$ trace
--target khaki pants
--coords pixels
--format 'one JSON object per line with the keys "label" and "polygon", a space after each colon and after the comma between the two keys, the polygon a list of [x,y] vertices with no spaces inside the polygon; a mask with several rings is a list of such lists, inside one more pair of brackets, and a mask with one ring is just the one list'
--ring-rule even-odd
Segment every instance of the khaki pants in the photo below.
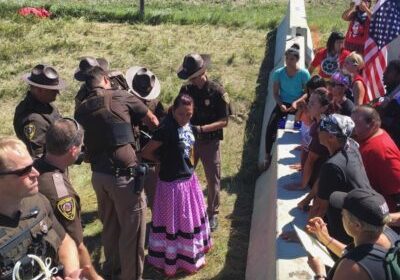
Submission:
{"label": "khaki pants", "polygon": [[220,188],[221,168],[220,145],[220,140],[196,140],[194,147],[194,160],[196,167],[199,159],[200,159],[203,165],[206,177],[208,194],[207,197],[207,212],[210,218],[214,215],[218,214],[219,210],[220,200]]}
{"label": "khaki pants", "polygon": [[138,280],[142,278],[144,259],[145,219],[144,215],[146,207],[145,199],[143,193],[137,196],[133,191],[134,178],[118,177],[102,173],[94,172],[92,176],[92,183],[97,197],[99,217],[103,224],[102,239],[106,261],[103,268],[105,274],[113,275],[121,268],[121,280]]}

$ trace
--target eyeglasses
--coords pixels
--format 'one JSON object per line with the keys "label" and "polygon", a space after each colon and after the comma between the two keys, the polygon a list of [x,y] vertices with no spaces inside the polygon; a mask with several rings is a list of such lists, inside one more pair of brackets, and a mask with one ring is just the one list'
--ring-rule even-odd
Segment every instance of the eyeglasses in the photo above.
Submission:
{"label": "eyeglasses", "polygon": [[331,87],[339,86],[342,87],[347,87],[343,84],[334,82],[331,82],[329,83]]}
{"label": "eyeglasses", "polygon": [[16,175],[20,177],[30,174],[33,170],[33,163],[23,168],[15,170],[0,172],[0,176],[3,175]]}

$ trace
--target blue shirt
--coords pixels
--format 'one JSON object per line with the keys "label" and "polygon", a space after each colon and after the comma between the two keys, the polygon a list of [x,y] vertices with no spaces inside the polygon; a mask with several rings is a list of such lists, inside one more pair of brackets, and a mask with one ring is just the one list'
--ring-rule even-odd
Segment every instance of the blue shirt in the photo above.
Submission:
{"label": "blue shirt", "polygon": [[303,89],[310,78],[310,75],[307,69],[299,69],[294,76],[290,77],[287,74],[286,67],[283,67],[276,70],[273,74],[273,82],[279,82],[280,86],[279,93],[281,100],[286,103],[291,103],[295,101],[300,98],[303,92]]}

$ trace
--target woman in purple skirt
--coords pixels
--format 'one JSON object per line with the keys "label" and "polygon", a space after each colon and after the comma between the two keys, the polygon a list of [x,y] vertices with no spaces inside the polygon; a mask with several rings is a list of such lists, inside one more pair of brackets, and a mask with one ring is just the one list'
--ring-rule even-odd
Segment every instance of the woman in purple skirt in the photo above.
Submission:
{"label": "woman in purple skirt", "polygon": [[194,172],[193,161],[193,145],[195,140],[190,122],[193,112],[193,101],[190,96],[184,94],[176,96],[171,111],[155,132],[153,138],[144,148],[142,152],[142,157],[160,163],[160,170],[152,216],[152,225],[150,230],[149,247],[147,259],[150,264],[164,271],[169,277],[182,270],[193,274],[205,264],[205,254],[211,247],[210,230],[202,192],[197,178]]}

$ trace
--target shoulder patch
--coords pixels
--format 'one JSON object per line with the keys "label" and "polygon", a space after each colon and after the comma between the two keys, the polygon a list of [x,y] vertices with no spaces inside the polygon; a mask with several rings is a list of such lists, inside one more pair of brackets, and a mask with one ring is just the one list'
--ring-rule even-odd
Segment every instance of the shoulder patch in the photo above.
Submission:
{"label": "shoulder patch", "polygon": [[36,132],[36,128],[34,124],[35,123],[28,123],[30,124],[25,125],[23,129],[25,137],[29,140],[32,141],[34,137]]}
{"label": "shoulder patch", "polygon": [[53,182],[57,193],[57,197],[60,198],[70,195],[69,194],[67,187],[65,185],[63,175],[57,172],[56,172],[52,174]]}
{"label": "shoulder patch", "polygon": [[67,219],[71,221],[72,221],[75,219],[76,215],[76,200],[72,197],[67,197],[62,199],[57,202],[57,208],[60,213]]}
{"label": "shoulder patch", "polygon": [[229,95],[226,91],[222,96],[222,98],[228,105],[230,102],[230,100]]}

